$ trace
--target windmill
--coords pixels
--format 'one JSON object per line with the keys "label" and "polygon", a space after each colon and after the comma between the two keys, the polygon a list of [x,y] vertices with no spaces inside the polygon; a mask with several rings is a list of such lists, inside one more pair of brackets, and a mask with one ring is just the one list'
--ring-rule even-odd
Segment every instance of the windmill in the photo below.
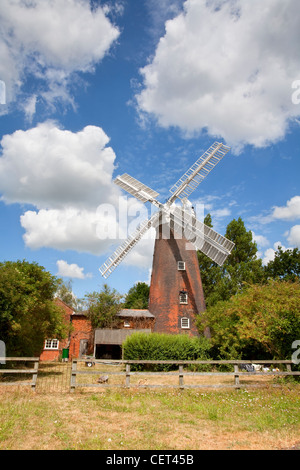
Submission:
{"label": "windmill", "polygon": [[[158,234],[155,244],[150,291],[149,311],[156,316],[156,331],[164,331],[179,332],[183,328],[191,329],[190,319],[198,313],[205,310],[205,306],[201,280],[197,258],[196,250],[200,250],[213,261],[222,266],[235,244],[221,235],[197,219],[188,199],[191,194],[228,152],[230,148],[219,142],[215,142],[186,172],[170,189],[171,195],[164,204],[157,200],[158,193],[127,174],[119,175],[113,182],[143,203],[151,202],[158,210],[151,217],[143,221],[137,228],[116,250],[99,269],[106,280],[151,227],[156,228]],[[164,236],[166,226],[169,230],[169,236]],[[181,206],[176,205],[177,199],[181,201]],[[188,297],[190,302],[183,301]],[[185,258],[189,260],[187,264]]]}

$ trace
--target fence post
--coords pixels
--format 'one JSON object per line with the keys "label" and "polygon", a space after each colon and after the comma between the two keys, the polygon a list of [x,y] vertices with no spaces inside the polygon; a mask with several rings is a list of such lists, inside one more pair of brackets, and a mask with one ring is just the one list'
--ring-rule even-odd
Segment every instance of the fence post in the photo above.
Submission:
{"label": "fence post", "polygon": [[73,358],[72,363],[71,379],[70,386],[70,391],[72,394],[75,390],[76,384],[76,380],[77,364],[77,360]]}
{"label": "fence post", "polygon": [[237,364],[235,364],[234,367],[234,372],[235,376],[234,374],[235,382],[235,387],[239,389],[240,388],[239,375],[239,368]]}
{"label": "fence post", "polygon": [[38,375],[39,361],[35,361],[34,364],[34,372],[32,378],[32,382],[31,387],[34,392],[36,388],[37,377]]}
{"label": "fence post", "polygon": [[183,365],[179,365],[179,387],[180,389],[184,389],[184,382],[183,369]]}
{"label": "fence post", "polygon": [[130,385],[130,364],[126,364],[126,387],[128,387],[129,389]]}

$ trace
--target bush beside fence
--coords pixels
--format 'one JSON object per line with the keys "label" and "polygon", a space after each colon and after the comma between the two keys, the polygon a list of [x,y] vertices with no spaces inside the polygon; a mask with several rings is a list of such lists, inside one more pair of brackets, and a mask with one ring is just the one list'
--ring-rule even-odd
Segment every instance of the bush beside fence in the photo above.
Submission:
{"label": "bush beside fence", "polygon": [[[191,337],[187,335],[176,335],[152,333],[150,336],[143,333],[135,333],[127,337],[123,345],[123,356],[124,360],[135,361],[143,361],[143,365],[136,363],[131,363],[132,370],[141,370],[141,368],[147,368],[154,371],[165,370],[172,370],[176,367],[177,361],[184,360],[182,361],[209,360],[208,352],[210,348],[208,340],[203,337]],[[162,361],[159,363],[152,361]],[[175,363],[169,362],[174,360]]]}

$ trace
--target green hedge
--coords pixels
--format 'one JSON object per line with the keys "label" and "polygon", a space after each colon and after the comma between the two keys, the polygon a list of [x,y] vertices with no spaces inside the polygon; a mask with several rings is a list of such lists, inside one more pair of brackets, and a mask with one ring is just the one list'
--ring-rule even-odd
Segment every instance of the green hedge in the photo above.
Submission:
{"label": "green hedge", "polygon": [[[128,336],[123,344],[123,358],[129,360],[192,360],[209,360],[208,351],[210,347],[209,342],[205,337],[190,337],[187,335],[177,335],[153,333],[149,334],[143,333],[134,333]],[[161,365],[157,366],[151,365],[132,366],[132,369],[139,370],[147,368],[153,370],[169,370],[178,368],[178,366]]]}

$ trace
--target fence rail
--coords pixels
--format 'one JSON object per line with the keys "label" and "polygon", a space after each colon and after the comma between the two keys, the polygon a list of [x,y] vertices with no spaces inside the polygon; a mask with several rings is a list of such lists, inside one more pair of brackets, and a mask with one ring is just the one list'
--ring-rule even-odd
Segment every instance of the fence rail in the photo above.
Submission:
{"label": "fence rail", "polygon": [[[240,378],[255,376],[300,376],[300,371],[292,371],[293,360],[241,360],[181,361],[117,360],[75,359],[70,363],[57,363],[39,362],[39,358],[33,357],[7,357],[0,358],[0,362],[33,362],[34,366],[30,368],[0,368],[0,375],[15,374],[17,380],[7,381],[0,381],[0,386],[15,385],[29,386],[35,391],[44,393],[51,392],[72,392],[81,387],[112,387],[129,388],[133,387],[154,388],[180,388],[178,389],[217,387],[232,387],[237,388],[259,385],[251,382],[240,383]],[[167,371],[146,371],[132,370],[134,365],[169,366],[177,366],[177,370]],[[257,370],[249,371],[241,370],[241,366],[249,365],[252,364],[262,365],[269,364],[270,370],[266,371]],[[187,366],[207,366],[213,366],[215,370],[193,371]],[[216,366],[230,366],[232,371],[219,371]],[[221,383],[210,384],[214,381],[213,377],[222,377]],[[209,383],[201,383],[200,376],[208,378]],[[24,380],[25,374],[32,375],[31,381]],[[102,374],[95,384],[95,376]],[[280,366],[281,370],[272,370],[276,366]],[[159,375],[158,384],[153,383]],[[86,367],[91,364],[97,367]],[[79,365],[84,363],[84,367]],[[139,382],[135,381],[140,378]],[[119,366],[118,370],[115,366]],[[101,376],[104,380],[100,380]]]}
{"label": "fence rail", "polygon": [[26,368],[22,369],[0,369],[0,374],[29,374],[33,376],[31,382],[18,381],[18,382],[14,381],[10,382],[9,381],[3,382],[1,380],[1,386],[10,386],[14,385],[27,386],[31,386],[32,390],[35,390],[37,380],[39,364],[39,357],[22,357],[24,358],[16,357],[6,357],[4,358],[0,358],[0,363],[13,362],[34,362],[34,367],[30,369]]}
{"label": "fence rail", "polygon": [[[236,388],[240,388],[243,386],[240,382],[240,376],[262,375],[266,376],[270,375],[275,376],[293,376],[300,375],[299,371],[292,371],[291,367],[293,362],[289,360],[260,360],[252,361],[240,360],[200,361],[162,361],[158,360],[154,361],[146,360],[141,361],[135,360],[93,360],[93,364],[106,364],[125,365],[125,371],[116,372],[112,371],[107,372],[107,377],[111,376],[123,376],[125,379],[125,384],[108,384],[108,380],[104,383],[81,383],[77,382],[77,377],[83,375],[99,375],[99,371],[89,369],[83,370],[78,370],[78,363],[87,363],[87,359],[73,359],[72,364],[70,387],[70,391],[74,392],[77,387],[124,387],[129,388],[132,386],[136,387],[157,388],[177,388],[181,389],[207,387],[216,387],[216,385],[202,384],[186,384],[183,377],[190,376],[232,376],[234,379],[234,383],[227,385]],[[131,384],[131,376],[156,376],[178,376],[178,383],[174,385]],[[191,372],[183,369],[183,365],[192,365],[196,366],[203,365],[232,365],[234,370],[231,372],[221,372],[217,371],[211,372]],[[150,371],[144,372],[131,370],[131,365],[179,365],[178,371],[170,372],[163,372],[165,371],[155,372]],[[286,371],[275,370],[269,371],[241,371],[240,366],[253,364],[262,365],[266,364],[274,366],[277,365],[286,365]]]}

